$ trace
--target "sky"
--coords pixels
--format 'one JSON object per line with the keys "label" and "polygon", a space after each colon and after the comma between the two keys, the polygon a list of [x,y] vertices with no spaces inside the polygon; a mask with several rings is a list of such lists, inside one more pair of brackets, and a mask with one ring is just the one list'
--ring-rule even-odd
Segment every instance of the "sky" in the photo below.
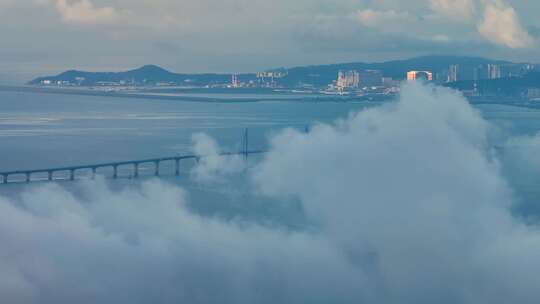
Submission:
{"label": "sky", "polygon": [[0,48],[0,81],[8,79],[23,79],[47,73],[57,73],[67,69],[102,70],[124,70],[146,64],[157,64],[177,72],[252,72],[269,68],[356,61],[380,61],[429,54],[479,55],[499,59],[540,62],[539,42],[540,22],[536,15],[540,8],[540,2],[525,0],[406,0],[206,0],[0,0],[0,31],[2,38]]}

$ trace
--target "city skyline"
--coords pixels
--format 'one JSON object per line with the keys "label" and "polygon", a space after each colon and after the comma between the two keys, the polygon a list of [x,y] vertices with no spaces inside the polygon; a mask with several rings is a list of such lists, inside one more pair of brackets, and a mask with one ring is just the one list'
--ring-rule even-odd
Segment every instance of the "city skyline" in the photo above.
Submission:
{"label": "city skyline", "polygon": [[[79,93],[87,95],[95,95],[94,90],[108,94],[121,94],[142,90],[176,93],[188,90],[229,93],[280,92],[311,94],[312,96],[338,95],[357,100],[390,100],[396,98],[400,92],[404,82],[420,81],[453,88],[458,90],[471,102],[484,102],[492,98],[528,105],[532,102],[536,103],[540,97],[539,85],[540,81],[539,65],[501,61],[494,61],[484,58],[440,56],[410,58],[408,60],[369,64],[357,63],[301,67],[261,71],[255,73],[207,74],[189,74],[175,73],[154,65],[147,65],[137,69],[115,73],[105,72],[98,73],[72,70],[55,75],[38,77],[27,83],[42,92],[51,89],[55,92],[65,92],[71,88],[80,87]],[[161,96],[151,94],[155,98]],[[16,87],[15,90],[25,89]],[[133,96],[129,93],[125,97]]]}
{"label": "city skyline", "polygon": [[[338,87],[344,88],[349,87],[358,87],[360,79],[370,78],[371,85],[379,86],[383,78],[415,80],[418,73],[423,78],[440,83],[448,83],[462,81],[516,77],[521,77],[530,72],[538,71],[540,64],[529,62],[511,62],[478,57],[438,56],[422,56],[402,60],[370,63],[362,62],[338,63],[323,65],[318,65],[272,68],[258,71],[253,71],[242,73],[184,73],[176,71],[172,71],[156,65],[145,65],[138,68],[121,71],[108,70],[96,71],[87,71],[71,69],[55,75],[42,75],[27,83],[34,84],[53,84],[47,79],[62,78],[68,77],[60,80],[69,80],[73,84],[81,85],[84,79],[77,79],[76,74],[93,73],[97,75],[101,73],[127,73],[148,74],[144,77],[156,78],[153,76],[164,77],[184,77],[187,81],[186,85],[191,86],[189,76],[219,77],[221,83],[225,82],[230,83],[233,88],[238,87],[241,82],[240,77],[250,77],[265,83],[273,83],[289,76],[289,71],[321,69],[325,73],[337,73],[338,78],[334,84]],[[396,75],[395,68],[405,71]],[[128,78],[133,76],[126,75],[124,81],[130,82]],[[166,79],[162,79],[158,81],[165,85]],[[382,71],[391,67],[394,71]],[[323,75],[306,75],[312,77]],[[172,80],[171,84],[177,81]]]}

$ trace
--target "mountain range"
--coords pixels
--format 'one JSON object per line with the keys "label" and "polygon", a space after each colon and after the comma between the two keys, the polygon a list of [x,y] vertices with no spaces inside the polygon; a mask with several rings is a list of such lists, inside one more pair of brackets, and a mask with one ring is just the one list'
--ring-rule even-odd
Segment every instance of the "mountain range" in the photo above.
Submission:
{"label": "mountain range", "polygon": [[183,83],[196,85],[226,82],[230,80],[230,75],[220,74],[184,74],[174,73],[155,65],[146,65],[137,69],[121,72],[91,72],[74,70],[70,70],[54,76],[49,76],[39,77],[29,82],[29,84],[34,85],[40,84],[44,81],[58,82],[59,81],[66,81],[72,83],[77,83],[84,86],[89,86],[101,83],[107,83],[112,82],[117,83],[121,82],[139,84],[175,83]]}
{"label": "mountain range", "polygon": [[[276,80],[280,86],[293,87],[301,85],[311,85],[319,87],[325,86],[335,79],[339,70],[380,70],[385,77],[390,77],[397,80],[404,79],[407,71],[418,70],[441,71],[455,64],[459,65],[476,66],[488,64],[508,64],[512,62],[473,57],[439,56],[425,56],[403,60],[398,60],[376,63],[365,63],[359,62],[309,66],[275,69],[268,71],[287,71],[286,76]],[[231,74],[189,74],[175,73],[154,65],[147,65],[140,68],[123,72],[91,72],[70,70],[54,76],[47,76],[36,78],[28,83],[32,85],[42,84],[46,81],[51,83],[66,82],[83,86],[90,86],[98,84],[117,83],[144,85],[154,85],[162,83],[168,83],[182,85],[202,86],[227,83],[231,82]],[[238,75],[239,81],[257,81],[257,73],[246,73]]]}

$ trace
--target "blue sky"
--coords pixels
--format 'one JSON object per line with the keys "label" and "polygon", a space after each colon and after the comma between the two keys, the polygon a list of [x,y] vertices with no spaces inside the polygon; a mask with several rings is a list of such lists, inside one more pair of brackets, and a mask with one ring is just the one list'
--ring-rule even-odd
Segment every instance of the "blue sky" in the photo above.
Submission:
{"label": "blue sky", "polygon": [[2,38],[0,68],[0,80],[11,77],[22,79],[45,73],[53,73],[72,68],[92,70],[120,70],[150,63],[157,64],[178,72],[236,72],[253,71],[273,67],[354,61],[378,61],[427,54],[479,55],[510,60],[540,62],[539,42],[540,22],[535,15],[540,8],[540,2],[521,0],[297,0],[23,0],[0,0],[0,31]]}

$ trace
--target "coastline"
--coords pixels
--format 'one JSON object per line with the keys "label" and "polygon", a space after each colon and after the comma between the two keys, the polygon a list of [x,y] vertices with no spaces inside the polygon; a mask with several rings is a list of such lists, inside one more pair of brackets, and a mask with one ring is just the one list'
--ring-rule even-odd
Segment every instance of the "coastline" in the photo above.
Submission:
{"label": "coastline", "polygon": [[220,97],[196,96],[192,94],[188,96],[179,95],[168,95],[156,93],[140,91],[123,92],[118,90],[112,91],[96,90],[85,88],[55,88],[31,86],[14,86],[0,85],[0,91],[53,94],[88,96],[93,96],[142,99],[193,102],[226,103],[249,103],[271,101],[287,101],[310,102],[337,102],[360,101],[365,101],[382,102],[391,100],[395,97],[383,96],[350,96],[328,95],[313,94],[313,96],[302,96],[287,98],[279,97],[280,93],[275,93],[276,97],[237,97],[243,93],[238,93],[236,96],[228,98]]}
{"label": "coastline", "polygon": [[[39,87],[40,86],[22,85],[18,86],[12,85],[0,85],[0,92],[15,92],[85,96],[109,97],[154,100],[193,102],[222,103],[245,103],[290,101],[303,102],[387,102],[395,99],[395,96],[382,96],[378,95],[356,96],[344,95],[346,96],[314,94],[311,96],[301,95],[288,98],[279,97],[282,92],[271,93],[265,92],[265,95],[275,94],[277,97],[237,97],[243,93],[237,93],[235,96],[227,97],[214,97],[174,94],[155,93],[157,88],[151,88],[146,91],[142,90],[123,91],[119,90],[101,90],[85,88]],[[483,105],[487,104],[504,105],[536,109],[540,108],[540,103],[523,100],[493,97],[466,97],[469,102],[473,105]],[[200,89],[201,95],[211,93],[211,90]]]}
{"label": "coastline", "polygon": [[215,103],[232,102],[256,102],[261,100],[253,98],[247,98],[239,100],[226,99],[222,98],[201,97],[191,96],[172,96],[155,94],[129,93],[114,91],[102,91],[89,89],[55,88],[50,88],[31,86],[8,86],[0,85],[0,91],[33,93],[54,94],[88,96],[108,97],[127,98],[150,99],[178,101],[195,102],[211,102]]}

